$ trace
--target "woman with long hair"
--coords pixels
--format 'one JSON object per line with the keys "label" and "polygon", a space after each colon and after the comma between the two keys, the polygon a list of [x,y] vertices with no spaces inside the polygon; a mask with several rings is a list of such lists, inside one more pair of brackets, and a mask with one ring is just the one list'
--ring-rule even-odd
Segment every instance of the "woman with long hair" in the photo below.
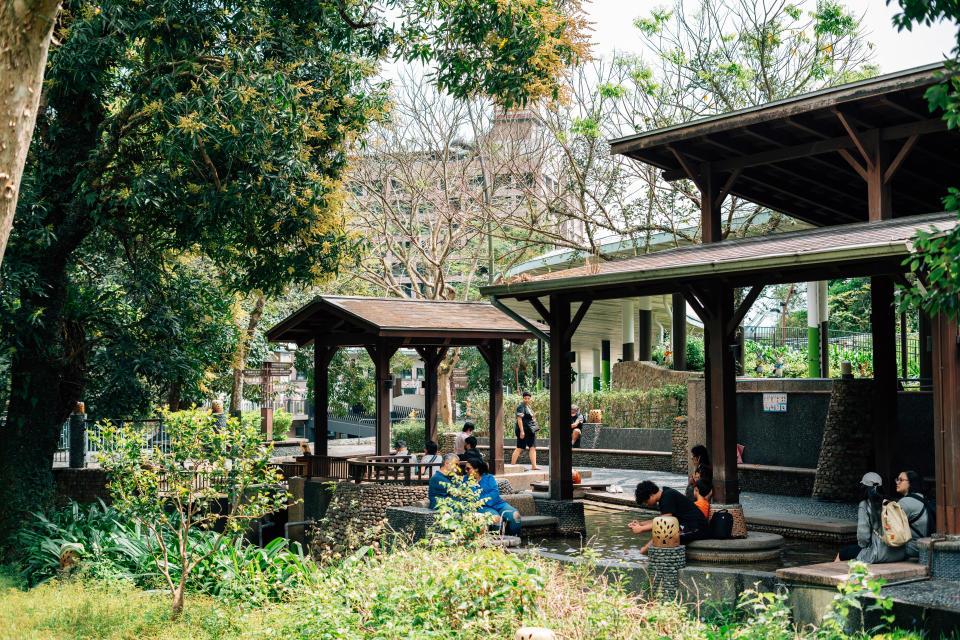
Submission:
{"label": "woman with long hair", "polygon": [[685,494],[689,499],[694,500],[694,488],[698,481],[702,481],[712,486],[713,480],[713,472],[708,451],[704,445],[698,444],[691,448],[691,454],[690,459],[694,472],[690,479]]}
{"label": "woman with long hair", "polygon": [[869,564],[895,562],[903,560],[905,556],[905,547],[890,547],[882,538],[882,522],[881,511],[885,497],[879,492],[882,485],[882,478],[876,472],[867,472],[861,481],[865,497],[859,502],[857,528],[857,543],[841,549],[837,556],[836,561],[856,560]]}

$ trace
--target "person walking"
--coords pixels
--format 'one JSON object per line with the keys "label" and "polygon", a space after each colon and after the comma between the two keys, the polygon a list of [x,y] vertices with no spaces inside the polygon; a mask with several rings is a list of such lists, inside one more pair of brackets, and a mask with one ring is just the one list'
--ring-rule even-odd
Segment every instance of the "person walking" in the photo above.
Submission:
{"label": "person walking", "polygon": [[534,413],[530,407],[533,395],[528,391],[524,391],[522,395],[522,401],[516,410],[516,420],[515,433],[517,440],[511,463],[515,465],[522,451],[526,449],[529,453],[531,464],[530,470],[538,470],[536,459],[536,437],[535,433],[539,428]]}

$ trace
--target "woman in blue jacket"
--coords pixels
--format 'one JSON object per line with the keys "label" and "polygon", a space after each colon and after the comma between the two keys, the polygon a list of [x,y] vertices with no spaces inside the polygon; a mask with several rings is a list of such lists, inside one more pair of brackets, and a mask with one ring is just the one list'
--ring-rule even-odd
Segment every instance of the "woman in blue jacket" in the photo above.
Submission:
{"label": "woman in blue jacket", "polygon": [[489,468],[486,462],[478,458],[468,458],[465,464],[469,475],[479,484],[479,495],[481,506],[480,513],[489,513],[496,517],[495,523],[500,524],[500,528],[509,535],[518,536],[521,531],[520,513],[508,503],[504,501],[500,495],[495,477],[489,473]]}

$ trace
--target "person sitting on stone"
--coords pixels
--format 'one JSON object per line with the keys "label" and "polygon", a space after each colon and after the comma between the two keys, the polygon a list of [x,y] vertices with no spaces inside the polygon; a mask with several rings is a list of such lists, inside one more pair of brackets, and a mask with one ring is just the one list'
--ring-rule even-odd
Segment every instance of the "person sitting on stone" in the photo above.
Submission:
{"label": "person sitting on stone", "polygon": [[489,471],[489,466],[482,459],[478,460],[474,458],[466,461],[467,474],[479,484],[480,513],[487,513],[495,517],[494,522],[500,530],[508,535],[515,536],[520,535],[521,528],[520,515],[516,509],[502,499],[496,479]]}
{"label": "person sitting on stone", "polygon": [[910,558],[916,558],[919,554],[917,546],[917,540],[928,537],[932,533],[930,525],[931,520],[929,516],[926,501],[922,491],[922,478],[916,471],[903,471],[896,477],[896,491],[901,496],[898,501],[906,516],[910,525],[911,533],[911,539],[904,547],[906,556]]}
{"label": "person sitting on stone", "polygon": [[691,448],[691,454],[690,459],[694,472],[689,481],[685,494],[687,498],[693,500],[693,492],[694,486],[697,481],[702,479],[712,486],[713,479],[713,470],[710,461],[709,453],[704,445],[698,444]]}
{"label": "person sitting on stone", "polygon": [[571,404],[571,427],[572,447],[579,447],[582,429],[585,420],[577,404]]}
{"label": "person sitting on stone", "polygon": [[438,445],[436,442],[428,440],[425,444],[424,450],[425,452],[423,456],[420,460],[421,465],[441,465],[443,458],[438,453]]}
{"label": "person sitting on stone", "polygon": [[[689,499],[679,492],[669,487],[659,488],[653,481],[645,480],[638,484],[635,493],[635,498],[638,506],[647,508],[658,507],[661,516],[672,516],[677,519],[680,527],[680,543],[685,544],[708,537],[707,519],[698,507]],[[634,519],[628,526],[634,534],[638,534],[650,531],[654,528],[652,520],[641,523]],[[650,544],[649,542],[641,548],[640,553],[645,554]]]}
{"label": "person sitting on stone", "polygon": [[905,547],[889,547],[881,536],[882,526],[881,510],[885,497],[879,492],[882,485],[882,477],[874,472],[868,472],[863,477],[860,484],[864,492],[864,498],[859,502],[857,525],[857,543],[841,548],[835,561],[846,561],[855,559],[866,564],[897,562],[905,558]]}
{"label": "person sitting on stone", "polygon": [[454,443],[454,453],[459,455],[465,453],[465,440],[469,437],[471,437],[475,428],[473,423],[469,421],[464,423],[461,432],[457,434]]}
{"label": "person sitting on stone", "polygon": [[393,455],[398,458],[406,458],[407,462],[417,463],[417,459],[416,455],[410,452],[408,449],[406,441],[402,440],[398,440],[396,443],[396,451]]}
{"label": "person sitting on stone", "polygon": [[710,503],[713,491],[712,485],[701,479],[695,483],[693,492],[694,498],[694,503],[701,511],[709,522],[710,515]]}
{"label": "person sitting on stone", "polygon": [[428,488],[429,508],[433,509],[437,509],[437,501],[440,499],[449,498],[449,485],[456,473],[459,459],[457,455],[452,453],[444,455],[442,465],[438,471],[434,473],[429,482]]}
{"label": "person sitting on stone", "polygon": [[464,445],[465,449],[464,453],[460,454],[459,458],[461,462],[465,462],[471,459],[478,459],[482,460],[482,456],[478,450],[477,451],[478,442],[477,438],[473,436],[469,436],[464,441]]}

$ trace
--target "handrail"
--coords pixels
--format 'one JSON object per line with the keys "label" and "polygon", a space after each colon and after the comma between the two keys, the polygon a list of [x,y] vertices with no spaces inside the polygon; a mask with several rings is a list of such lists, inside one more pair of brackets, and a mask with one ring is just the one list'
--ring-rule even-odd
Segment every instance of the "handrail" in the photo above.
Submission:
{"label": "handrail", "polygon": [[357,483],[364,481],[384,483],[419,484],[427,484],[434,472],[442,466],[441,462],[424,463],[418,462],[410,462],[408,456],[387,455],[389,456],[361,456],[347,459],[350,469],[350,477]]}

